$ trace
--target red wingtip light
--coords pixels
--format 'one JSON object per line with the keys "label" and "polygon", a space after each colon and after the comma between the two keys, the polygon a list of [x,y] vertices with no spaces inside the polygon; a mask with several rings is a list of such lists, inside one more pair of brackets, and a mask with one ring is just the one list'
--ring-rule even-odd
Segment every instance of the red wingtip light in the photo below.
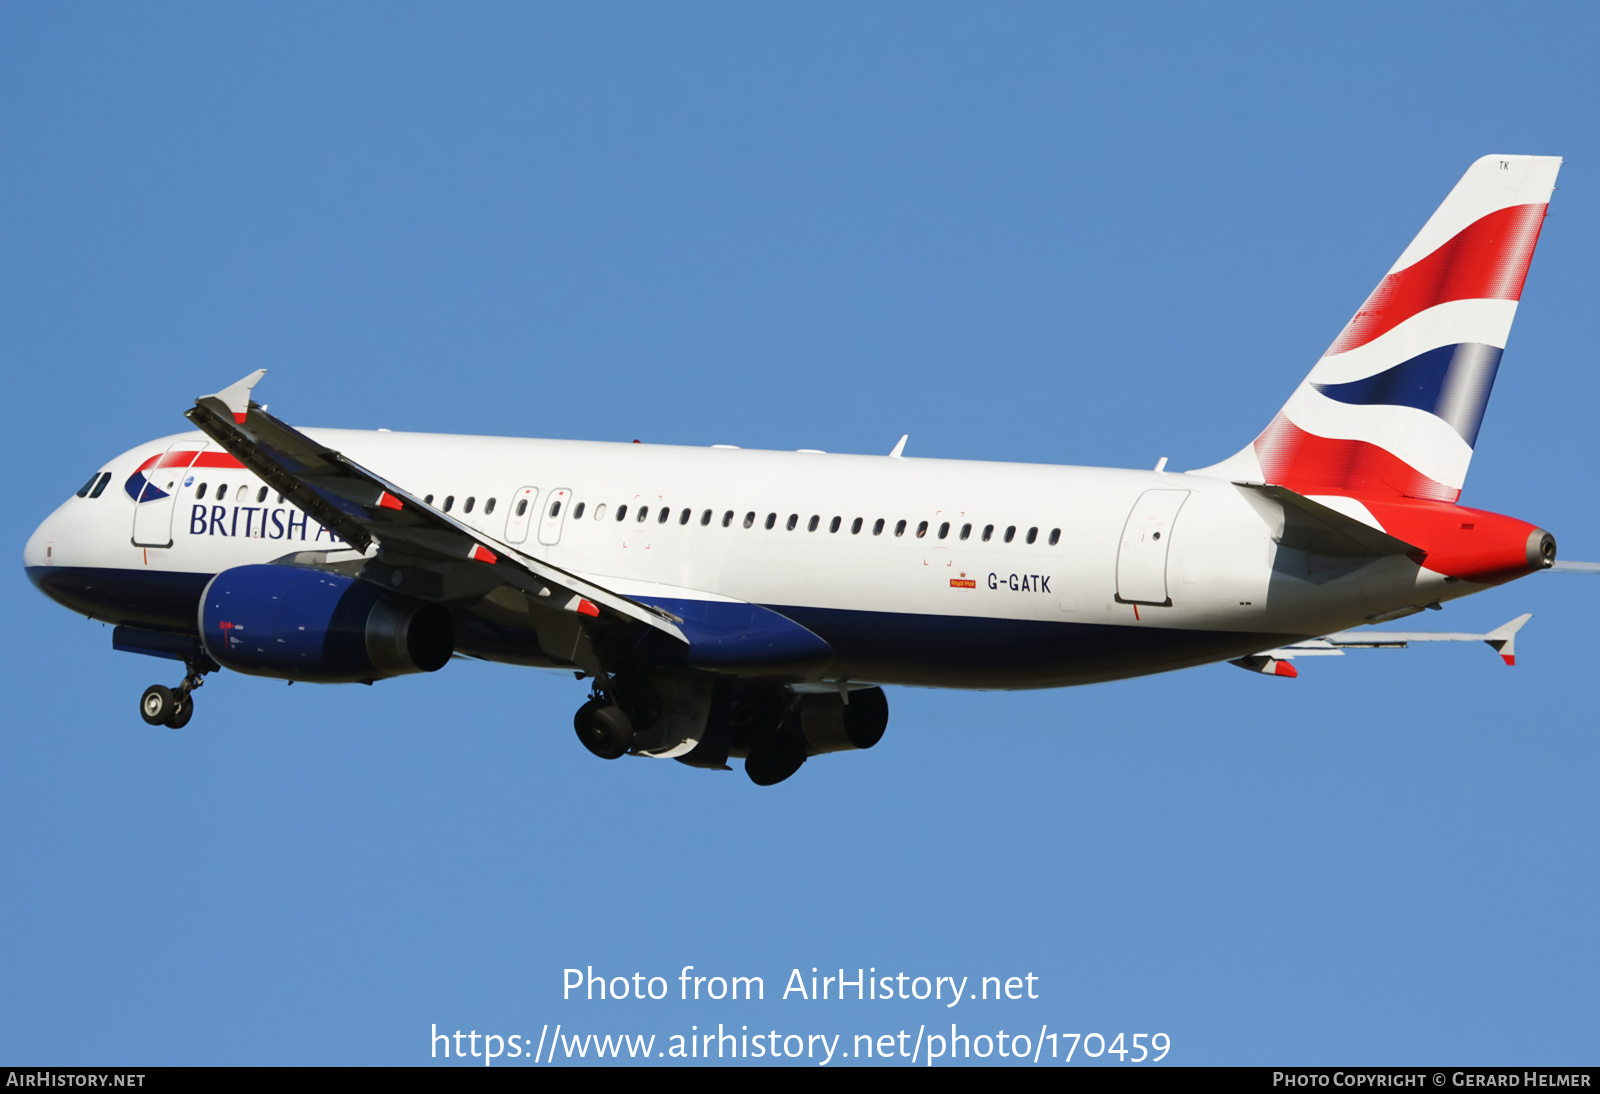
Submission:
{"label": "red wingtip light", "polygon": [[402,510],[403,506],[400,500],[393,495],[386,491],[382,491],[378,503],[381,508],[396,510]]}
{"label": "red wingtip light", "polygon": [[1297,678],[1298,672],[1292,663],[1280,660],[1275,663],[1273,671],[1275,675],[1290,678]]}
{"label": "red wingtip light", "polygon": [[581,598],[577,607],[577,611],[581,614],[597,618],[600,614],[598,607],[586,598]]}
{"label": "red wingtip light", "polygon": [[481,545],[475,545],[473,547],[469,557],[473,560],[491,564],[496,564],[498,560],[496,555],[491,551]]}

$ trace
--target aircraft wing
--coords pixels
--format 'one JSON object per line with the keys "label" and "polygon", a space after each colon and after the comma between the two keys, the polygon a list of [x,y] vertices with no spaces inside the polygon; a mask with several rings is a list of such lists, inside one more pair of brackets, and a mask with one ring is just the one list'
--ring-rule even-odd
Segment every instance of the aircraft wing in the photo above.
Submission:
{"label": "aircraft wing", "polygon": [[266,370],[262,368],[216,394],[200,397],[186,417],[270,486],[366,556],[376,544],[376,557],[362,566],[362,576],[422,599],[440,601],[474,599],[507,584],[518,590],[534,605],[575,613],[580,622],[629,621],[646,626],[686,645],[687,637],[668,613],[611,591],[477,531],[267,413],[249,397]]}
{"label": "aircraft wing", "polygon": [[1487,633],[1445,632],[1414,632],[1367,630],[1342,631],[1269,650],[1229,662],[1261,674],[1293,678],[1299,674],[1291,661],[1296,657],[1342,656],[1347,649],[1404,648],[1413,642],[1484,642],[1497,652],[1508,666],[1515,665],[1515,635],[1531,618],[1531,613],[1522,615]]}

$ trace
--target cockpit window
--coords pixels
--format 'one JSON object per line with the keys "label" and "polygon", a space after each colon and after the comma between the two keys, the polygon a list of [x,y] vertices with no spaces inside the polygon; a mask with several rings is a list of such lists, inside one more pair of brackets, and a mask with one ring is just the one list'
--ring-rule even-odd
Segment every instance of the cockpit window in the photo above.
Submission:
{"label": "cockpit window", "polygon": [[100,476],[100,472],[97,471],[91,478],[84,483],[82,487],[77,491],[75,496],[82,498],[86,497]]}
{"label": "cockpit window", "polygon": [[103,472],[99,481],[92,489],[89,496],[92,499],[98,498],[105,489],[111,478],[111,472]]}

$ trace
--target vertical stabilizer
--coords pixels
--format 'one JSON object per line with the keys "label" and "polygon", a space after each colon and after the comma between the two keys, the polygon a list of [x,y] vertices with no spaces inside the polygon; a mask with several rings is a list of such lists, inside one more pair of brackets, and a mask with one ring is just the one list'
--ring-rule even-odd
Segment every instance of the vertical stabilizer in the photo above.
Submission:
{"label": "vertical stabilizer", "polygon": [[1197,473],[1282,485],[1306,495],[1343,495],[1358,498],[1412,497],[1455,502],[1461,490],[1561,161],[1558,157],[1494,155],[1477,160],[1468,170],[1268,426],[1250,446],[1228,460]]}

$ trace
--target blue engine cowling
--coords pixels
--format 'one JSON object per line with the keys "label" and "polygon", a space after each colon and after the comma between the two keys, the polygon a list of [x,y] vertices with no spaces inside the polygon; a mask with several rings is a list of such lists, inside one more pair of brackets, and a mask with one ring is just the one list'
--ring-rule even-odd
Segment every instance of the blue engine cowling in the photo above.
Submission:
{"label": "blue engine cowling", "polygon": [[199,623],[205,649],[220,665],[243,673],[309,682],[358,682],[439,669],[450,659],[454,648],[454,625],[448,612],[440,606],[397,596],[379,587],[333,573],[282,565],[249,565],[222,571],[208,583],[200,602]]}

